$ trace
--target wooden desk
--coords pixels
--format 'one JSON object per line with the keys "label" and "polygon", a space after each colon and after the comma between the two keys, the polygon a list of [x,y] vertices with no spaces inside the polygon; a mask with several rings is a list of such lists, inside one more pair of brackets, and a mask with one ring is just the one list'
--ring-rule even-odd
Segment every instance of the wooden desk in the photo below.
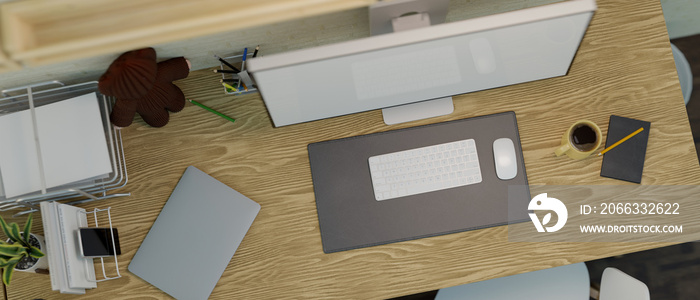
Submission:
{"label": "wooden desk", "polygon": [[[126,190],[134,194],[130,197],[89,204],[85,208],[110,206],[122,240],[121,270],[123,278],[99,284],[97,289],[88,291],[85,298],[168,297],[164,293],[129,273],[126,267],[187,166],[194,165],[261,204],[262,210],[212,294],[214,299],[383,298],[398,296],[659,247],[667,244],[582,243],[514,244],[507,242],[507,227],[484,229],[330,254],[323,254],[306,147],[309,143],[511,110],[517,115],[530,184],[623,184],[599,176],[601,161],[594,159],[579,161],[555,157],[552,153],[565,129],[576,120],[586,118],[598,123],[605,133],[609,116],[613,113],[653,122],[642,184],[700,185],[700,172],[659,1],[600,0],[598,9],[567,76],[463,95],[455,97],[455,113],[444,117],[394,126],[384,126],[379,110],[280,128],[273,128],[259,95],[236,97],[224,95],[216,76],[208,70],[197,71],[178,83],[186,95],[237,119],[234,124],[190,104],[181,112],[171,115],[171,122],[162,129],[149,128],[140,119],[123,131],[129,180]],[[48,277],[17,274],[8,291],[9,299],[47,298],[56,299],[74,297],[51,292]],[[205,252],[182,259],[197,259],[207,256]]]}

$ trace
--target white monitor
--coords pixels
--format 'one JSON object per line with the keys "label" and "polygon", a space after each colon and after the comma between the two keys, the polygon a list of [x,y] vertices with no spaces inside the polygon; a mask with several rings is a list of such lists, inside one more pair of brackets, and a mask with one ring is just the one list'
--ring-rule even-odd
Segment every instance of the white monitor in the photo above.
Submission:
{"label": "white monitor", "polygon": [[596,8],[595,0],[572,0],[563,2],[466,20],[380,35],[356,40],[251,59],[247,64],[276,127],[388,107],[392,107],[449,96],[563,75],[567,72]]}

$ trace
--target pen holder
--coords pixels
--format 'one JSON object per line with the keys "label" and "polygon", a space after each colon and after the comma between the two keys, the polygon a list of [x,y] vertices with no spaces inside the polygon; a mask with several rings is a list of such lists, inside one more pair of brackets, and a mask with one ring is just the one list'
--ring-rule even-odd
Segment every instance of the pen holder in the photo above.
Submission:
{"label": "pen holder", "polygon": [[[222,79],[227,80],[233,80],[233,82],[225,82],[232,86],[241,89],[243,89],[243,85],[241,82],[241,77],[245,77],[250,78],[252,83],[252,78],[248,74],[241,66],[241,70],[246,73],[240,77],[238,74],[221,73]],[[244,90],[236,91],[231,91],[224,86],[224,93],[232,95],[242,95],[246,94],[255,93],[259,91],[251,85],[247,85],[247,91]],[[241,65],[242,63],[243,54],[238,55],[223,57],[224,60],[235,66]],[[222,63],[220,63],[220,70],[226,70],[229,68]],[[247,53],[246,59],[252,58],[253,54],[251,53]]]}

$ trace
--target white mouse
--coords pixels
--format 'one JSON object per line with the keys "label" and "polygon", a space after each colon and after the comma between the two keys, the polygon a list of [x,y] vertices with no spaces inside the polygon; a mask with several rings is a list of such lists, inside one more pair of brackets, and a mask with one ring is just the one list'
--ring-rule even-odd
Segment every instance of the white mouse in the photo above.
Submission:
{"label": "white mouse", "polygon": [[493,150],[496,173],[499,178],[503,180],[509,180],[514,178],[517,174],[517,163],[514,145],[512,140],[508,138],[500,138],[495,140],[493,144]]}

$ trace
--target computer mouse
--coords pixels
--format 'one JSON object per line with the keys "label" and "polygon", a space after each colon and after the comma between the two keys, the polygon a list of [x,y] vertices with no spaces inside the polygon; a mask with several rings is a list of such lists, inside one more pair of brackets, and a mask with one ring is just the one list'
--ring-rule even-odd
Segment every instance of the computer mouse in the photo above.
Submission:
{"label": "computer mouse", "polygon": [[498,138],[493,143],[493,150],[495,167],[497,176],[502,180],[509,180],[514,178],[517,174],[517,163],[514,145],[513,141],[509,138]]}

